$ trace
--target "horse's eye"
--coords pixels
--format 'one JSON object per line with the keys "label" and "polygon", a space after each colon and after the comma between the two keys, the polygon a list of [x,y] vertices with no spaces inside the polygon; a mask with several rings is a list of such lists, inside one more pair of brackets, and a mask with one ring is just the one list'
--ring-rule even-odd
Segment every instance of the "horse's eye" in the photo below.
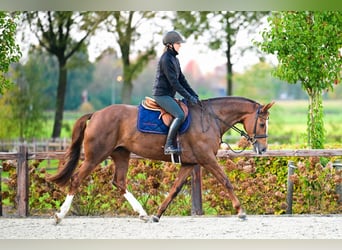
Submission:
{"label": "horse's eye", "polygon": [[260,126],[262,128],[266,127],[265,126],[265,123],[260,123],[259,127]]}

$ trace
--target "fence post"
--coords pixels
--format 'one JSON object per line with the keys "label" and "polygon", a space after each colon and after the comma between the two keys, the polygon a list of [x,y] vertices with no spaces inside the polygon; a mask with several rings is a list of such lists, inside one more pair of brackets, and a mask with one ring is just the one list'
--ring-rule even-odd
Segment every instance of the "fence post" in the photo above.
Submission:
{"label": "fence post", "polygon": [[192,172],[191,185],[192,208],[192,212],[191,210],[192,215],[203,215],[202,202],[202,179],[201,168],[199,165],[195,165],[195,166]]}
{"label": "fence post", "polygon": [[295,166],[293,161],[288,161],[288,167],[287,184],[287,205],[286,214],[292,214],[292,210],[293,192],[293,182],[290,178],[294,173],[296,166]]}
{"label": "fence post", "polygon": [[1,164],[0,166],[0,216],[3,216],[3,212],[2,199],[2,172],[3,168]]}
{"label": "fence post", "polygon": [[[336,192],[339,196],[338,202],[341,203],[342,203],[342,184],[340,183],[339,182],[336,186]],[[333,164],[334,169],[335,167],[336,172],[341,172],[342,168],[342,163],[339,161],[334,161]]]}
{"label": "fence post", "polygon": [[19,145],[18,159],[17,174],[17,198],[16,196],[18,207],[18,215],[21,217],[25,217],[29,215],[28,203],[29,191],[29,181],[28,160],[28,149],[26,143]]}

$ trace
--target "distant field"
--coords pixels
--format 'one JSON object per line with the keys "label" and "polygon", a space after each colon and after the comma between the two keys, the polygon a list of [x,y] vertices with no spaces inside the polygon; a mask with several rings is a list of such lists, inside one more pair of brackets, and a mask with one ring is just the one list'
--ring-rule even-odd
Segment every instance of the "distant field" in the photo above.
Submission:
{"label": "distant field", "polygon": [[[308,102],[303,100],[298,101],[276,101],[276,104],[271,108],[272,115],[272,119],[279,121],[286,119],[286,124],[292,123],[296,124],[301,123],[306,123],[308,107]],[[341,110],[342,100],[334,101],[323,101],[324,113],[325,117],[324,118],[326,123],[333,122],[342,122]]]}
{"label": "distant field", "polygon": [[[270,143],[272,143],[272,138],[274,138],[274,144],[279,140],[275,138],[283,138],[279,143],[305,143],[304,135],[306,132],[308,102],[304,100],[293,100],[289,101],[277,101],[270,111],[271,113],[269,123],[269,127]],[[342,100],[329,101],[323,101],[324,111],[324,120],[326,131],[326,143],[341,142],[342,132]],[[81,116],[81,112],[74,112],[66,111],[64,114],[64,119],[61,137],[70,138],[73,124],[76,119]],[[50,111],[46,131],[46,135],[48,138],[51,134],[53,121],[53,113]]]}
{"label": "distant field", "polygon": [[[307,120],[308,102],[303,100],[297,100],[295,101],[277,101],[270,111],[271,113],[269,124],[269,134],[276,136],[291,136],[290,141],[299,142],[303,140],[303,136],[306,132],[307,125]],[[342,110],[341,112],[342,100],[336,101],[323,101],[324,113],[324,123],[326,131],[326,142],[341,142],[342,132]]]}

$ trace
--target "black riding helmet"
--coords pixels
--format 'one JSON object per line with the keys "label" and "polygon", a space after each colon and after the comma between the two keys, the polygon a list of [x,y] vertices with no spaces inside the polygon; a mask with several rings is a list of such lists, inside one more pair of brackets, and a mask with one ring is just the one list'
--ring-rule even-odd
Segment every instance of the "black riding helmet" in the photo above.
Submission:
{"label": "black riding helmet", "polygon": [[176,31],[170,31],[166,33],[163,38],[163,43],[165,46],[169,44],[174,45],[172,44],[179,43],[185,43],[185,41],[182,37],[180,33]]}

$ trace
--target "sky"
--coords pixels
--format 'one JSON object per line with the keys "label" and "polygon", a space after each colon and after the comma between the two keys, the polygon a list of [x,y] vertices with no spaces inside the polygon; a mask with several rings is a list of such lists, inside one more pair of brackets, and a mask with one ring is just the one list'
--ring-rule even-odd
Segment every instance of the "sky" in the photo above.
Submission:
{"label": "sky", "polygon": [[[196,61],[202,73],[205,74],[214,72],[216,67],[226,64],[226,57],[224,51],[215,51],[211,50],[203,43],[196,41],[191,37],[185,40],[187,41],[182,46],[178,57],[183,68],[192,60]],[[117,50],[120,48],[115,48],[115,38],[113,34],[107,33],[102,33],[91,38],[90,44],[88,47],[89,58],[91,62],[94,62],[97,57],[109,46]],[[259,62],[259,58],[253,53],[248,51],[241,57],[232,56],[233,70],[235,72],[242,73],[251,66]],[[260,39],[260,35],[258,32],[252,36],[248,35],[246,31],[243,30],[238,33],[236,45],[232,48],[235,50],[240,47],[252,46],[252,39]],[[146,30],[142,33],[147,37],[142,37],[140,41],[149,41],[151,34],[158,37],[156,39],[162,41],[162,36],[154,34],[151,30],[150,24],[141,28]],[[161,56],[163,49],[163,45],[161,41],[158,48],[156,48],[157,52],[157,57]],[[24,53],[24,57],[27,52],[28,47],[25,48],[25,45],[18,38],[18,41]],[[270,62],[276,64],[276,60],[274,56],[266,56]],[[164,30],[171,30],[172,28],[171,24],[165,24]],[[33,43],[38,44],[37,40],[32,34],[30,39]],[[265,18],[264,23],[260,28],[260,31],[267,27],[267,23]]]}
{"label": "sky", "polygon": [[[216,51],[210,50],[205,44],[195,41],[192,37],[186,39],[186,43],[182,44],[179,56],[180,63],[183,69],[192,60],[196,61],[199,66],[202,73],[205,74],[214,72],[215,68],[224,64],[226,64],[226,57],[224,51]],[[101,35],[93,38],[88,49],[90,61],[94,61],[95,59],[106,46],[111,45],[113,46],[113,42],[114,36],[109,34]],[[259,58],[253,53],[247,51],[243,56],[238,58],[235,56],[232,57],[233,67],[233,71],[241,73],[245,71],[249,67],[259,62]],[[246,31],[242,30],[237,35],[237,40],[236,44],[233,48],[235,50],[240,47],[252,46],[252,40],[255,39],[260,40],[261,36],[258,32],[252,36],[248,35]],[[152,29],[149,23],[146,27],[139,27],[144,30],[142,33],[143,35],[141,39],[143,42],[145,34],[145,40],[149,42],[153,27]],[[163,49],[163,45],[160,41],[160,45],[157,49],[157,57],[161,56]],[[261,31],[268,25],[265,17],[259,29]],[[275,64],[276,60],[274,56],[265,56],[271,63]],[[172,29],[171,23],[165,23],[164,30]],[[161,35],[158,39],[162,40]]]}
{"label": "sky", "polygon": [[[186,43],[182,45],[179,57],[182,66],[186,66],[189,61],[194,60],[197,62],[203,74],[209,73],[214,71],[216,67],[221,65],[226,64],[226,57],[223,51],[214,51],[210,50],[203,45],[197,43],[192,40],[194,39],[189,39]],[[259,62],[259,58],[255,54],[251,52],[246,52],[243,57],[239,57],[237,61],[236,55],[232,57],[233,67],[234,71],[242,73],[246,68]],[[252,45],[251,38],[247,36],[246,32],[240,32],[237,37],[236,47],[243,47]]]}

